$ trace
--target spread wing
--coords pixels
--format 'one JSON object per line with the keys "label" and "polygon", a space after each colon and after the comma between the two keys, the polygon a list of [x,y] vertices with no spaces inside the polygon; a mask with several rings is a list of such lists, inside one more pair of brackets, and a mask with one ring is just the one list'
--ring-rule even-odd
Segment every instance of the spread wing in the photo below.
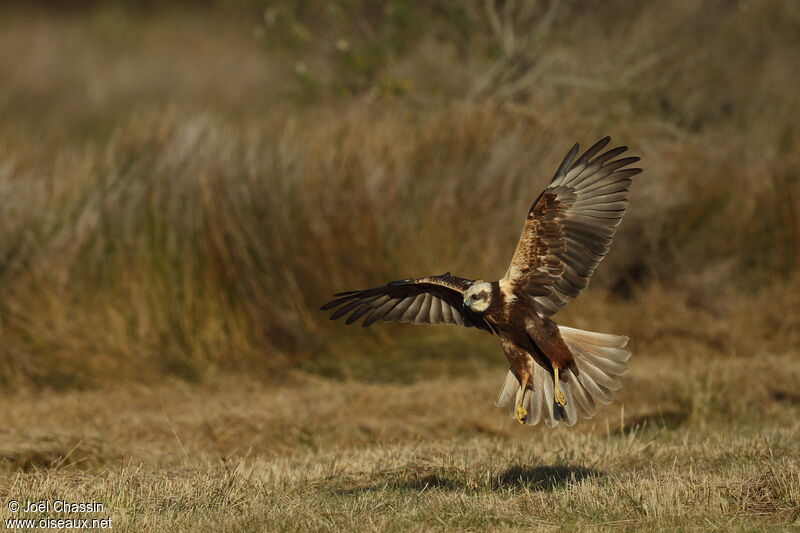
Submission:
{"label": "spread wing", "polygon": [[576,160],[579,148],[577,143],[565,157],[548,187],[533,204],[526,219],[519,242],[508,270],[500,283],[518,294],[525,294],[534,300],[538,311],[544,315],[553,315],[572,298],[576,298],[588,284],[590,276],[606,254],[627,207],[631,177],[641,172],[641,168],[622,168],[639,160],[638,156],[617,159],[628,147],[618,147],[597,155],[611,140],[605,136]]}
{"label": "spread wing", "polygon": [[365,316],[362,326],[366,327],[378,320],[406,322],[417,324],[452,324],[483,329],[492,333],[492,328],[482,317],[463,307],[463,294],[475,281],[445,274],[444,275],[394,281],[385,286],[336,294],[338,298],[320,307],[323,311],[338,308],[331,316],[331,321],[350,313],[345,323],[349,324]]}

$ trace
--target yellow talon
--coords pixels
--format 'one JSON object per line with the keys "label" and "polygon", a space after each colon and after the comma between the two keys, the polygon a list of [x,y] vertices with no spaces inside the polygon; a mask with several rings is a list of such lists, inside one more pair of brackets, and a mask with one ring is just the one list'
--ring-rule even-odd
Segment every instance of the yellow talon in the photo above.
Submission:
{"label": "yellow talon", "polygon": [[566,399],[564,395],[561,391],[558,384],[559,382],[559,368],[554,366],[554,399],[556,403],[562,407],[566,405]]}
{"label": "yellow talon", "polygon": [[523,425],[527,420],[528,416],[528,412],[522,405],[524,398],[528,379],[528,375],[524,374],[522,379],[519,398],[516,409],[515,414],[516,421]]}
{"label": "yellow talon", "polygon": [[563,393],[557,388],[555,391],[555,402],[562,407],[566,405],[566,399]]}

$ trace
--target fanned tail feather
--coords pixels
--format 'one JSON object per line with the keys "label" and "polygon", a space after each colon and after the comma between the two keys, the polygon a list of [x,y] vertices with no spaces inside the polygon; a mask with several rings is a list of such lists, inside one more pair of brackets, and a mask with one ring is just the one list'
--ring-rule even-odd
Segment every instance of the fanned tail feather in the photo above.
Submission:
{"label": "fanned tail feather", "polygon": [[[569,426],[574,425],[579,415],[588,419],[595,415],[597,402],[605,404],[612,402],[614,392],[621,387],[621,376],[626,373],[631,352],[625,348],[629,339],[624,336],[586,331],[559,325],[560,335],[572,352],[575,363],[561,372],[559,386],[567,401],[563,407],[555,403],[552,373],[535,363],[531,383],[532,387],[525,390],[522,406],[528,411],[527,425],[534,425],[543,419],[547,427],[555,427],[560,421]],[[515,418],[515,409],[521,393],[519,381],[510,370],[495,403],[499,407],[510,407],[511,418]]]}

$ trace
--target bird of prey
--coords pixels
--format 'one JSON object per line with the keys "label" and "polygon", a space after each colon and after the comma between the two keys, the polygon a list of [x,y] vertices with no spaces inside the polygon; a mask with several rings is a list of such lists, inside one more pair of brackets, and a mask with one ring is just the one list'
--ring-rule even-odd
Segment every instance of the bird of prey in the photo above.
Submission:
{"label": "bird of prey", "polygon": [[534,425],[543,419],[550,428],[562,422],[569,426],[575,424],[578,414],[589,419],[595,414],[596,402],[610,403],[613,392],[621,387],[620,377],[627,371],[630,352],[625,348],[629,337],[581,330],[556,324],[551,317],[586,287],[594,270],[606,254],[627,207],[631,178],[643,169],[626,167],[638,161],[638,157],[618,158],[628,147],[622,146],[602,152],[611,139],[606,136],[578,157],[579,145],[575,144],[561,163],[550,183],[530,208],[511,262],[503,278],[497,281],[470,280],[446,274],[394,281],[380,287],[339,293],[334,300],[322,306],[321,311],[334,309],[332,320],[348,315],[347,325],[365,316],[363,326],[369,326],[378,320],[406,322],[417,324],[453,324],[481,329],[498,336],[510,368],[495,404],[500,407],[510,406],[511,416],[521,424]]}

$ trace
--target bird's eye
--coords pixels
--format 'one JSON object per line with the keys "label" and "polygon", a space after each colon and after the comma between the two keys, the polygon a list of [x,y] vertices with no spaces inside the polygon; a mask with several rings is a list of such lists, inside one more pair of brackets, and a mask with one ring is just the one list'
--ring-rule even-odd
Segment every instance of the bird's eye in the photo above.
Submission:
{"label": "bird's eye", "polygon": [[473,294],[471,298],[473,299],[471,300],[476,300],[478,299],[478,295],[477,294]]}

